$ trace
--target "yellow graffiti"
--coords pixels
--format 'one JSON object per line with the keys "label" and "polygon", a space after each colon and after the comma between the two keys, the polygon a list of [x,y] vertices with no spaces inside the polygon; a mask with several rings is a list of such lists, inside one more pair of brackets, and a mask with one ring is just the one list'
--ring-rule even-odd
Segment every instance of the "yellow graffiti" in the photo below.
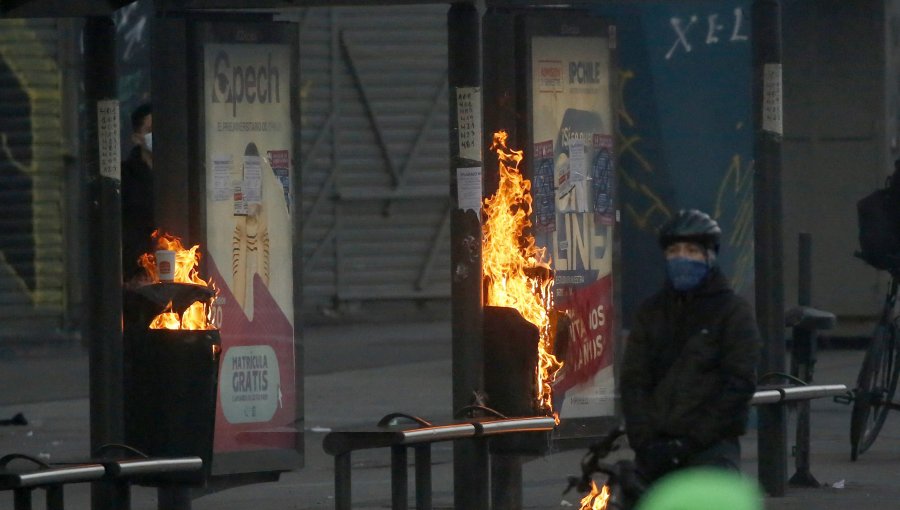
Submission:
{"label": "yellow graffiti", "polygon": [[14,167],[18,169],[23,172],[28,172],[29,168],[17,161],[8,144],[8,136],[4,133],[0,133],[0,151],[4,154]]}
{"label": "yellow graffiti", "polygon": [[732,159],[718,188],[713,217],[722,218],[726,213],[725,208],[730,205],[735,205],[734,217],[728,241],[729,246],[737,253],[735,267],[733,271],[732,284],[735,289],[740,290],[746,283],[746,275],[751,274],[753,267],[753,196],[752,192],[753,180],[753,162],[748,163],[747,168],[743,168],[740,155],[732,155]]}
{"label": "yellow graffiti", "polygon": [[630,153],[636,160],[640,168],[649,173],[653,173],[653,168],[651,164],[635,147],[642,139],[638,136],[631,136],[627,137],[623,135],[619,135],[619,153]]}
{"label": "yellow graffiti", "polygon": [[[617,136],[616,166],[622,184],[633,190],[648,203],[639,204],[628,203],[624,205],[625,214],[629,216],[641,230],[646,230],[652,227],[656,228],[672,216],[672,212],[659,195],[653,190],[644,184],[639,178],[632,176],[621,162],[626,155],[636,161],[638,169],[648,173],[654,173],[653,166],[640,151],[639,144],[642,140],[639,136],[633,135],[626,136],[618,129]],[[625,95],[626,84],[635,76],[633,71],[619,69],[619,93],[616,103],[616,110],[618,118],[631,127],[635,126],[635,120],[627,110]]]}
{"label": "yellow graffiti", "polygon": [[[313,80],[308,79],[302,83],[302,84],[298,89],[298,104],[305,105],[310,96],[310,92],[312,89],[314,84]],[[308,115],[302,113],[300,120],[301,126],[305,126],[307,123],[307,119]],[[306,112],[307,108],[303,107],[301,111]]]}
{"label": "yellow graffiti", "polygon": [[627,83],[636,76],[632,70],[619,69],[619,83],[616,110],[621,121],[627,123],[630,127],[634,127],[635,123],[633,119],[626,109],[625,104],[624,91],[627,85]]}
{"label": "yellow graffiti", "polygon": [[30,291],[24,281],[18,276],[17,287],[37,306],[56,308],[62,307],[64,300],[64,287],[60,282],[58,262],[59,239],[62,234],[62,217],[61,204],[63,173],[61,140],[62,130],[59,113],[62,109],[60,89],[60,74],[58,64],[41,39],[38,31],[44,28],[26,19],[2,19],[0,23],[0,57],[18,81],[29,98],[32,148],[32,158],[28,164],[14,158],[5,135],[0,140],[0,148],[14,166],[32,179],[33,224],[41,223],[45,228],[35,228],[33,233],[35,254],[35,291]]}

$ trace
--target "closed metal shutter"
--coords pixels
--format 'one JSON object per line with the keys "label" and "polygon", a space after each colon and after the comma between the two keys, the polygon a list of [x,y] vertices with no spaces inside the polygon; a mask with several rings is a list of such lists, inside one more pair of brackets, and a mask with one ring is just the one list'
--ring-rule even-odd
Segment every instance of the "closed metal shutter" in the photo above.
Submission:
{"label": "closed metal shutter", "polygon": [[57,29],[55,20],[13,20],[0,20],[0,340],[46,338],[61,327],[65,303],[63,221],[63,163],[61,153],[61,109],[60,74],[57,62]]}
{"label": "closed metal shutter", "polygon": [[352,303],[361,308],[388,301],[409,303],[429,299],[450,298],[449,255],[448,119],[446,5],[306,9],[298,17],[300,37],[301,142],[299,155],[303,198],[302,211],[304,311],[312,316]]}

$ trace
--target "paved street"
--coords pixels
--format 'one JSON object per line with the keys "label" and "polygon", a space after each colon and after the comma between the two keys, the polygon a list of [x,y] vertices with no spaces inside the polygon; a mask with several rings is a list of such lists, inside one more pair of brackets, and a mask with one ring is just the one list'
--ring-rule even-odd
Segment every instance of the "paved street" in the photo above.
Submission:
{"label": "paved street", "polygon": [[[450,334],[448,323],[400,326],[375,325],[316,328],[306,332],[306,464],[303,469],[283,475],[279,482],[233,488],[195,499],[193,507],[199,510],[229,510],[320,509],[333,508],[333,475],[331,458],[322,451],[321,444],[325,429],[371,423],[391,411],[404,411],[435,419],[448,416],[451,402]],[[57,462],[85,456],[88,446],[87,358],[78,348],[61,353],[46,352],[0,361],[0,383],[5,390],[0,399],[0,419],[21,411],[31,423],[24,427],[0,427],[0,448],[4,452],[24,452]],[[900,503],[900,485],[893,480],[900,467],[900,417],[890,416],[876,444],[855,463],[849,462],[849,407],[824,399],[812,403],[812,473],[827,487],[814,489],[789,489],[785,498],[767,498],[766,510],[897,508]],[[567,474],[576,474],[582,451],[567,451],[532,460],[525,465],[525,507],[539,509],[567,508],[578,503],[576,495],[561,496]],[[390,508],[389,452],[385,449],[360,452],[353,455],[353,508],[368,509]],[[862,350],[830,350],[820,353],[816,382],[853,384],[862,356]],[[433,452],[434,507],[452,507],[450,444],[436,444]],[[745,474],[756,476],[756,433],[753,429],[743,440]],[[152,489],[134,489],[133,509],[156,509],[156,494]],[[81,485],[66,489],[68,508],[86,509],[88,488]],[[11,494],[0,497],[0,508],[12,508]]]}

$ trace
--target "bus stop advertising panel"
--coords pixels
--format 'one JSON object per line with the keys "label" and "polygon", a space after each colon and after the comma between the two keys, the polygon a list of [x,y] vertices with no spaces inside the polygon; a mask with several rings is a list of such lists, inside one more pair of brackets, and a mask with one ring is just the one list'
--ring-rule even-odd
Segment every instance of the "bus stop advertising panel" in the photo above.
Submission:
{"label": "bus stop advertising panel", "polygon": [[615,27],[597,17],[527,15],[525,21],[525,37],[529,118],[528,126],[533,200],[532,227],[537,243],[548,249],[555,275],[553,291],[555,308],[565,312],[570,322],[567,345],[562,349],[564,365],[553,386],[554,408],[561,420],[560,433],[561,437],[590,435],[599,426],[614,419],[616,412],[616,392],[614,371],[615,349],[619,329],[618,306],[614,299],[617,273],[614,261],[618,224],[615,178],[614,131],[615,120],[612,108],[615,40]]}
{"label": "bus stop advertising panel", "polygon": [[[264,463],[264,470],[292,469],[299,465],[302,446],[302,395],[298,395],[302,367],[297,367],[295,272],[293,205],[295,196],[293,106],[295,31],[281,23],[200,23],[196,33],[202,71],[202,133],[200,142],[204,164],[205,233],[208,256],[205,265],[219,292],[212,308],[221,331],[222,353],[215,427],[213,474],[239,472]],[[243,459],[255,459],[249,466]]]}

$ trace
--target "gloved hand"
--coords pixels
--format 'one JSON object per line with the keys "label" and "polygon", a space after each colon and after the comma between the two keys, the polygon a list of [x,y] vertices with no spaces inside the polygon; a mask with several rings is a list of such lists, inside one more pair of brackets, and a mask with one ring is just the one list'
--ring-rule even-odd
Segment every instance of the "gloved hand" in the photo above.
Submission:
{"label": "gloved hand", "polygon": [[652,441],[640,448],[636,453],[639,468],[643,475],[649,479],[654,480],[671,471],[681,466],[693,450],[691,441],[683,438],[667,438]]}

